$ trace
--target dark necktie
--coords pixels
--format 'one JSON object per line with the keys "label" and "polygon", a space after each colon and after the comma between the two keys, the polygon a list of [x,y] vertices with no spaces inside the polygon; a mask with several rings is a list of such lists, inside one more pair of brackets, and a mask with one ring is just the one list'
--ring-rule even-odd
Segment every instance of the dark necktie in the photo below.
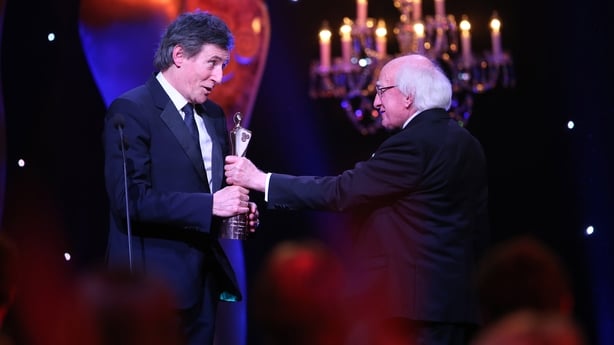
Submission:
{"label": "dark necktie", "polygon": [[194,115],[194,111],[193,107],[191,103],[187,103],[182,109],[184,113],[184,121],[190,133],[198,143],[199,140],[199,134],[197,126],[195,120]]}
{"label": "dark necktie", "polygon": [[[206,130],[203,134],[203,146],[201,150],[199,134],[194,115],[194,106],[188,102],[182,109],[184,113],[184,121],[190,133],[195,140],[201,153],[209,184],[210,189],[213,190],[213,186],[218,186],[221,182],[221,178],[214,178],[216,184],[212,185],[212,176],[214,175],[212,169],[212,152],[213,152],[211,139]],[[219,162],[223,162],[223,158],[217,157]],[[206,120],[205,125],[206,127]]]}

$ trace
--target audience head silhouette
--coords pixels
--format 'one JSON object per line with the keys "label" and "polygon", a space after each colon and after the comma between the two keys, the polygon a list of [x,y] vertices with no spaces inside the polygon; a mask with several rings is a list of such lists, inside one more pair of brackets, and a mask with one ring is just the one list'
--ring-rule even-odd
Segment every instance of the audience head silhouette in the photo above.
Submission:
{"label": "audience head silhouette", "polygon": [[477,278],[477,289],[485,326],[475,338],[472,345],[581,345],[586,344],[583,333],[572,318],[573,296],[565,267],[553,250],[534,237],[525,235],[506,241],[492,248],[482,260]]}
{"label": "audience head silhouette", "polygon": [[323,244],[313,241],[296,242],[287,241],[279,244],[272,250],[258,275],[254,289],[253,307],[254,319],[262,328],[266,345],[330,345],[342,343],[344,332],[342,298],[344,287],[344,272],[338,258]]}
{"label": "audience head silhouette", "polygon": [[492,248],[484,258],[478,271],[477,288],[484,321],[488,323],[496,320],[512,312],[524,309],[543,311],[558,312],[568,315],[572,312],[573,298],[570,284],[565,268],[557,255],[548,247],[534,237],[528,236],[522,236],[504,242]]}

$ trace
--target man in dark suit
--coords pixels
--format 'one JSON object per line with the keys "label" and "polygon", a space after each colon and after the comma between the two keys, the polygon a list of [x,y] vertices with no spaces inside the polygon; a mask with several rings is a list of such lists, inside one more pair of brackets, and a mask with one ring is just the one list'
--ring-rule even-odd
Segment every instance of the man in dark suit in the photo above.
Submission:
{"label": "man in dark suit", "polygon": [[474,333],[479,322],[475,292],[472,288],[472,276],[488,236],[487,189],[487,168],[481,144],[465,129],[451,119],[447,111],[451,104],[452,88],[449,80],[435,63],[420,55],[407,55],[392,60],[383,67],[377,81],[374,105],[382,117],[382,125],[395,133],[385,140],[371,158],[336,176],[293,176],[260,171],[249,159],[232,156],[226,158],[225,174],[227,182],[263,192],[270,209],[313,209],[351,212],[355,221],[351,229],[351,258],[349,262],[350,287],[349,298],[358,302],[348,307],[359,332],[370,328],[368,336],[350,334],[348,344],[397,344],[444,345],[467,344]]}
{"label": "man in dark suit", "polygon": [[[227,123],[223,109],[208,98],[213,89],[222,82],[223,70],[229,60],[234,39],[226,24],[219,18],[207,12],[197,11],[180,15],[166,30],[155,54],[154,65],[158,71],[144,84],[121,95],[110,104],[105,120],[104,136],[106,185],[110,203],[110,223],[107,256],[109,266],[114,269],[130,269],[164,279],[174,293],[181,324],[188,344],[213,344],[217,304],[218,300],[237,301],[242,298],[234,272],[218,240],[217,231],[223,218],[249,212],[249,229],[254,231],[258,221],[257,205],[249,200],[249,190],[239,186],[226,186],[223,180],[224,156],[230,153]],[[124,184],[122,143],[126,145],[125,158],[129,207],[127,211]],[[128,214],[133,226],[127,227]]]}

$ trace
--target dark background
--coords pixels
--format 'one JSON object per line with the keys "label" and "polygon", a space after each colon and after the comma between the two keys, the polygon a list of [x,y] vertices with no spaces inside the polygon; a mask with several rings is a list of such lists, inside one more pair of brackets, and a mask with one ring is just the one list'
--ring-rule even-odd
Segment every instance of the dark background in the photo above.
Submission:
{"label": "dark background", "polygon": [[[570,274],[576,297],[576,315],[592,344],[614,344],[613,259],[613,146],[611,131],[614,113],[610,104],[612,96],[613,57],[608,48],[614,36],[609,24],[612,3],[604,1],[464,1],[448,1],[447,12],[457,15],[468,14],[472,21],[473,49],[478,51],[489,48],[487,21],[493,9],[498,11],[502,22],[503,47],[513,55],[516,72],[516,89],[496,90],[478,97],[468,128],[483,144],[488,158],[493,242],[498,242],[519,234],[532,233],[545,241],[561,256]],[[78,34],[79,1],[75,0],[7,0],[2,33],[1,70],[6,138],[6,193],[3,214],[3,227],[14,228],[28,224],[47,230],[52,223],[59,226],[66,250],[72,252],[74,264],[81,268],[98,264],[104,255],[107,215],[102,166],[101,131],[105,107],[88,69]],[[268,0],[272,34],[267,64],[249,128],[254,132],[248,154],[263,170],[300,174],[335,174],[368,157],[385,135],[364,136],[355,131],[336,100],[311,100],[308,95],[310,62],[318,57],[317,32],[324,19],[334,24],[355,13],[355,1]],[[256,237],[244,243],[249,285],[271,247],[285,239],[317,237],[331,240],[342,216],[315,212],[273,213],[261,206],[262,225]],[[386,18],[389,25],[398,19],[398,13],[389,0],[370,1],[369,16]],[[64,38],[52,45],[42,38],[51,30]],[[423,1],[425,15],[433,13],[432,1]],[[26,169],[17,167],[17,159],[27,156]],[[593,236],[584,234],[588,224],[596,227]],[[576,124],[572,131],[566,127],[571,119]],[[133,61],[138,65],[149,61]]]}

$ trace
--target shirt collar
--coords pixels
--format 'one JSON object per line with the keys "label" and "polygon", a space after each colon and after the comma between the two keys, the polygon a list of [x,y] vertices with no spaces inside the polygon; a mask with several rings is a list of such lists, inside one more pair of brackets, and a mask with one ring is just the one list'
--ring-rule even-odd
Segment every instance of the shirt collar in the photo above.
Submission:
{"label": "shirt collar", "polygon": [[181,110],[188,102],[168,81],[161,72],[157,72],[156,78],[169,97],[173,103],[177,110]]}
{"label": "shirt collar", "polygon": [[402,127],[404,129],[409,123],[419,112],[420,111],[413,113],[405,122]]}

